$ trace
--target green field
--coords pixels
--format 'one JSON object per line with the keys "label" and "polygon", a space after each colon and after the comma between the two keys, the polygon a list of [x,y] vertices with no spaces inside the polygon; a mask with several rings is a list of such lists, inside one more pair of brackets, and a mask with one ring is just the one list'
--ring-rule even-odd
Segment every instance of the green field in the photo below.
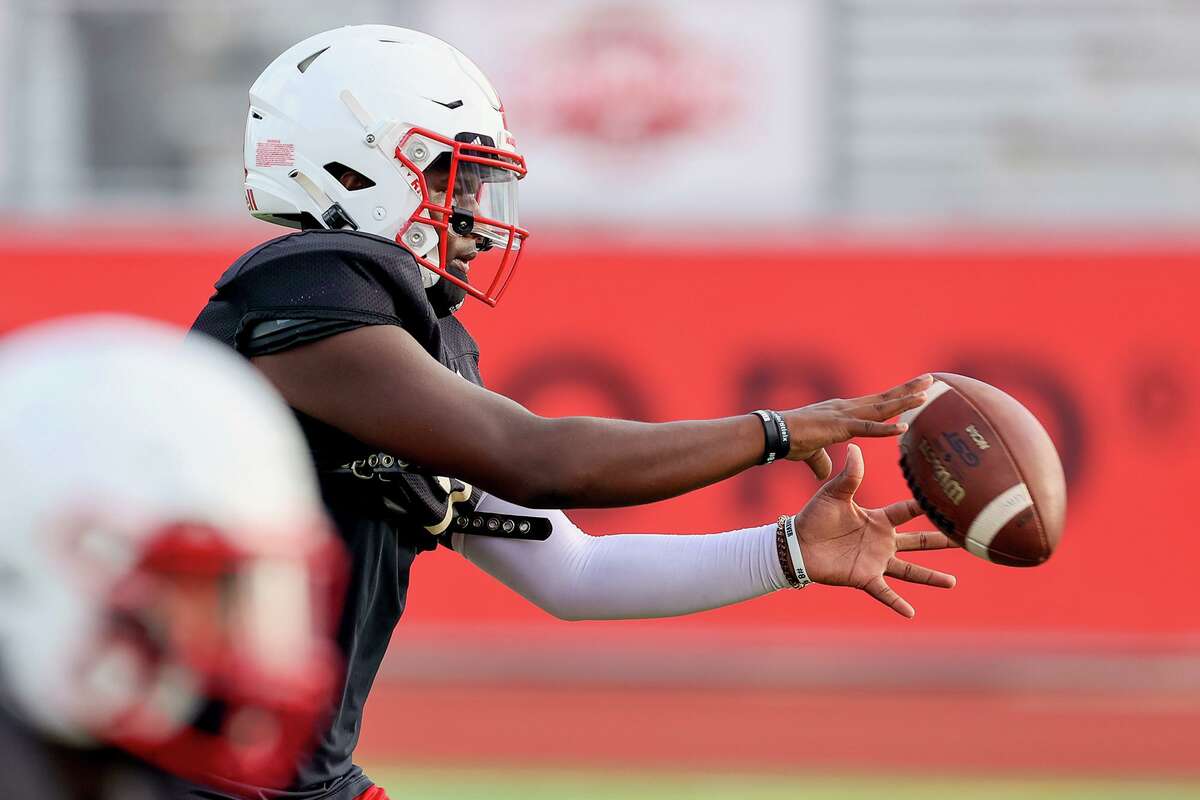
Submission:
{"label": "green field", "polygon": [[610,771],[569,771],[452,769],[374,768],[367,771],[388,790],[393,800],[866,800],[1010,800],[1193,800],[1200,797],[1200,782],[1168,782],[1128,780],[1094,781],[1078,780],[948,779],[812,776],[698,775],[694,774]]}

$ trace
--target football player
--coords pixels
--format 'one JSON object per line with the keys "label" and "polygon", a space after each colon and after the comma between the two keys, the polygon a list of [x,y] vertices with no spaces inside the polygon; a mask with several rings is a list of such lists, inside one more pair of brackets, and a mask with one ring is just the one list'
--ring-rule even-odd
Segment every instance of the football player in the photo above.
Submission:
{"label": "football player", "polygon": [[291,414],[261,377],[221,347],[205,342],[184,343],[180,331],[115,316],[38,325],[0,341],[0,505],[0,773],[3,797],[20,800],[145,799],[175,796],[166,773],[189,776],[238,795],[245,782],[270,788],[290,781],[295,760],[312,747],[312,734],[341,672],[331,633],[336,614],[332,601],[342,594],[344,557],[323,513],[306,448]]}
{"label": "football player", "polygon": [[289,799],[344,800],[380,792],[352,761],[367,695],[404,604],[410,571],[417,553],[447,545],[550,612],[567,619],[659,617],[700,611],[813,581],[861,588],[906,617],[914,610],[886,584],[884,576],[949,588],[954,578],[895,559],[896,551],[948,546],[940,533],[897,535],[894,528],[920,513],[912,502],[869,511],[852,502],[863,471],[861,453],[852,446],[845,470],[818,493],[800,515],[750,529],[706,536],[587,536],[556,509],[640,504],[680,495],[776,459],[804,460],[821,480],[833,471],[825,447],[858,436],[894,436],[905,428],[887,420],[920,404],[931,378],[920,377],[882,393],[777,412],[765,411],[723,419],[655,424],[592,418],[543,418],[481,385],[477,346],[454,312],[470,297],[494,305],[518,265],[528,233],[517,219],[517,184],[527,172],[495,90],[475,65],[447,43],[412,30],[361,25],[319,34],[291,48],[268,66],[251,88],[245,141],[246,201],[254,217],[301,230],[253,249],[226,271],[194,326],[253,360],[298,414],[320,475],[324,496],[352,556],[351,583],[338,638],[348,663],[345,687],[315,756],[301,764]]}

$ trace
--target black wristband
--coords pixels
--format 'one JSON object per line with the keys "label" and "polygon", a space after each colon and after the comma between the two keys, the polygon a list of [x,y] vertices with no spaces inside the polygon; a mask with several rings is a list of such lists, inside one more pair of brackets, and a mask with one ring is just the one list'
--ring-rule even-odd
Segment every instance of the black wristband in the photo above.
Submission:
{"label": "black wristband", "polygon": [[781,414],[770,410],[760,410],[753,413],[759,418],[763,425],[765,437],[764,457],[760,464],[768,464],[779,458],[786,458],[790,450],[790,434],[786,423]]}
{"label": "black wristband", "polygon": [[791,451],[790,432],[786,422],[782,414],[776,411],[770,410],[768,412],[772,417],[778,429],[780,440],[779,449],[776,457],[786,459]]}

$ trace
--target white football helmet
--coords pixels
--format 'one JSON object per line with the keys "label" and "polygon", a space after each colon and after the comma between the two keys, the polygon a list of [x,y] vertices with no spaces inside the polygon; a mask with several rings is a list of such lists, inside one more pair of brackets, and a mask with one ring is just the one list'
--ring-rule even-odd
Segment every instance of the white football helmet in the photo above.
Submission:
{"label": "white football helmet", "polygon": [[330,634],[344,561],[325,519],[303,438],[290,412],[252,368],[213,342],[184,339],[181,332],[153,323],[106,315],[40,325],[0,340],[0,648],[0,690],[19,717],[44,736],[79,747],[102,743],[120,747],[175,774],[210,783],[253,781],[257,785],[284,786],[314,734],[340,670]]}
{"label": "white football helmet", "polygon": [[[400,27],[368,25],[347,27],[318,34],[290,48],[267,67],[251,88],[244,151],[246,202],[254,217],[292,227],[351,228],[394,239],[410,251],[422,267],[427,288],[443,278],[490,305],[495,305],[516,268],[527,231],[518,226],[517,183],[527,172],[508,128],[502,103],[485,75],[457,49],[432,36]],[[474,237],[480,251],[491,250],[494,273],[490,279],[480,278],[479,264],[472,264],[473,281],[447,271],[447,241],[450,234]],[[352,190],[342,180],[346,173],[357,173]]]}

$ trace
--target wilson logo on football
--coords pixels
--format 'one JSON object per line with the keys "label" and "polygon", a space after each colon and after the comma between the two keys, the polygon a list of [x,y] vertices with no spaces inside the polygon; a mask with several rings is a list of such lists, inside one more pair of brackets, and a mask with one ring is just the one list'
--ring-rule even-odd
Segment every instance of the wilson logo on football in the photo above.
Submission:
{"label": "wilson logo on football", "polygon": [[959,505],[966,496],[966,491],[962,485],[946,468],[928,440],[922,440],[919,446],[919,450],[932,469],[934,478],[948,499],[955,505]]}

